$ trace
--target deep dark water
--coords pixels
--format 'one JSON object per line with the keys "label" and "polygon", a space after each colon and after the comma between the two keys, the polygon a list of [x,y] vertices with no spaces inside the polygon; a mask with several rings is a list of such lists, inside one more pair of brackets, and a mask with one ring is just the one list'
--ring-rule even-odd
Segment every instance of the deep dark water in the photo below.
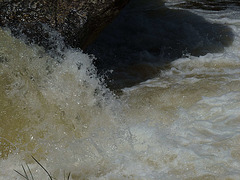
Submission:
{"label": "deep dark water", "polygon": [[107,74],[108,79],[107,82],[110,88],[115,89],[119,89],[135,85],[139,83],[155,76],[163,69],[167,67],[170,62],[187,55],[200,56],[209,53],[223,52],[224,47],[230,46],[234,38],[234,36],[230,28],[224,25],[207,22],[204,18],[185,10],[176,10],[167,8],[162,1],[154,0],[132,0],[129,5],[125,8],[112,24],[107,27],[93,44],[88,47],[87,53],[94,54],[97,58],[95,64],[100,74]]}

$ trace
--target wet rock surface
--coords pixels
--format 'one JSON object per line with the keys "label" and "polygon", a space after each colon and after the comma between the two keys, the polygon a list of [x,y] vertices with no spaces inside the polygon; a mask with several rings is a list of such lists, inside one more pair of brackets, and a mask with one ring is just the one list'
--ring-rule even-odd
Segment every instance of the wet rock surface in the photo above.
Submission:
{"label": "wet rock surface", "polygon": [[63,36],[67,44],[73,47],[77,47],[84,48],[94,40],[99,33],[119,12],[129,0],[59,0],[0,0],[0,26],[10,28],[13,34],[16,35],[25,34],[29,42],[33,42],[46,47],[50,47],[52,43],[48,41],[51,39],[52,34],[49,33],[49,29],[55,30]]}

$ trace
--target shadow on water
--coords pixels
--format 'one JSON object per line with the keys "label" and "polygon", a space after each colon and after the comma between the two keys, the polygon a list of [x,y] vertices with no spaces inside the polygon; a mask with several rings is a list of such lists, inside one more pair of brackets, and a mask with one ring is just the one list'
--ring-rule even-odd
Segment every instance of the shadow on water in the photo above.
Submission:
{"label": "shadow on water", "polygon": [[125,8],[114,22],[108,26],[93,44],[85,51],[90,54],[94,54],[97,58],[95,64],[100,74],[107,74],[109,87],[113,89],[119,89],[132,86],[155,76],[172,61],[190,54],[194,56],[204,55],[208,53],[213,53],[222,52],[226,46],[230,46],[234,37],[230,28],[223,25],[207,22],[204,18],[190,12],[182,10],[175,10],[167,8],[161,0],[132,0],[129,5]]}

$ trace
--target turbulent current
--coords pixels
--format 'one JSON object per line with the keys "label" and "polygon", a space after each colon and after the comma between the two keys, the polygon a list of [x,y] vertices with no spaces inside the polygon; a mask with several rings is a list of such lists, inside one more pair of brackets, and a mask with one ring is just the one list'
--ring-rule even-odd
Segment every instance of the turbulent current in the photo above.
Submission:
{"label": "turbulent current", "polygon": [[237,1],[194,1],[166,0],[133,0],[120,15],[99,37],[86,51],[65,47],[61,39],[54,38],[59,48],[50,54],[41,47],[24,43],[24,37],[16,40],[8,29],[0,29],[0,180],[24,179],[17,171],[24,175],[24,169],[30,178],[30,171],[35,179],[47,179],[48,175],[41,166],[34,161],[32,155],[55,179],[65,179],[70,172],[70,179],[76,180],[85,179],[115,180],[130,179],[154,179],[169,180],[184,179],[188,180],[217,179],[240,180],[240,7]]}

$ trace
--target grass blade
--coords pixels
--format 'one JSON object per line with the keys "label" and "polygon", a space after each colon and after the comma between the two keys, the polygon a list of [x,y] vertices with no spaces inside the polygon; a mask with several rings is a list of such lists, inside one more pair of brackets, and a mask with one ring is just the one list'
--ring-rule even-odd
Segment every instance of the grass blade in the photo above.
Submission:
{"label": "grass blade", "polygon": [[27,180],[31,180],[28,178],[28,176],[25,169],[23,165],[22,164],[22,168],[26,177]]}
{"label": "grass blade", "polygon": [[27,163],[26,165],[31,176],[31,179],[34,180],[33,175]]}
{"label": "grass blade", "polygon": [[35,162],[37,162],[40,167],[46,172],[50,179],[50,180],[54,180],[53,179],[48,171],[44,168],[42,164],[39,164],[41,163],[32,156],[32,158],[33,158]]}
{"label": "grass blade", "polygon": [[70,179],[71,172],[69,172],[67,180],[71,180]]}
{"label": "grass blade", "polygon": [[14,170],[14,171],[23,177],[28,180],[27,177],[26,177],[18,171],[16,170]]}

